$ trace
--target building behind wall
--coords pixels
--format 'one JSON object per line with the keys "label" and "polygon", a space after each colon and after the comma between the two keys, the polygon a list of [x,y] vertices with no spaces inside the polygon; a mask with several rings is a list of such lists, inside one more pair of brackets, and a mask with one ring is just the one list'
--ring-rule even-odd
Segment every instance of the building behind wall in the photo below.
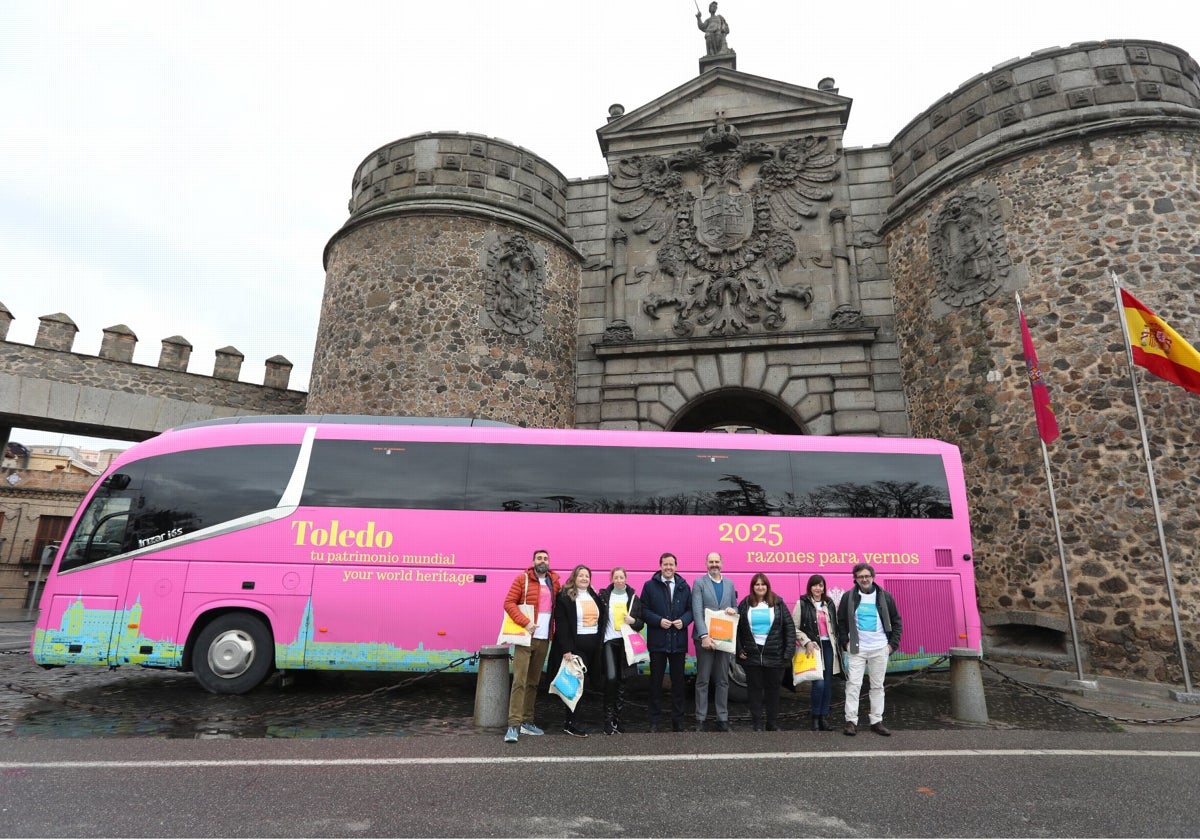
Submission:
{"label": "building behind wall", "polygon": [[75,452],[39,454],[35,451],[47,447],[25,447],[18,443],[8,443],[0,470],[0,609],[15,609],[29,606],[35,587],[48,568],[40,565],[45,547],[58,544],[78,506],[101,472],[73,457]]}

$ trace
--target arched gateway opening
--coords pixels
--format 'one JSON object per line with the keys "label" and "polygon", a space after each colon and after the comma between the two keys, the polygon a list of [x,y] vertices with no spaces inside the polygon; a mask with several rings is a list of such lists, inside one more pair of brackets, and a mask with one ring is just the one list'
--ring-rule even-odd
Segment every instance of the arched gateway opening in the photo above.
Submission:
{"label": "arched gateway opening", "polygon": [[745,389],[735,388],[717,391],[702,395],[683,407],[668,427],[668,431],[715,431],[798,435],[807,433],[790,408],[762,393]]}

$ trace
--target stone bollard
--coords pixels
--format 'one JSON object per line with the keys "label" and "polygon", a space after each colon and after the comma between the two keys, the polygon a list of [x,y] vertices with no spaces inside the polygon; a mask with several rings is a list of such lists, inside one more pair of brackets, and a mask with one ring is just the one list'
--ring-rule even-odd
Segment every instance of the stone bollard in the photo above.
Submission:
{"label": "stone bollard", "polygon": [[966,648],[951,648],[949,652],[951,659],[950,674],[951,708],[952,715],[955,720],[971,723],[988,723],[988,717],[979,661],[981,656],[977,650]]}
{"label": "stone bollard", "polygon": [[510,650],[508,646],[492,645],[480,647],[474,711],[474,725],[479,727],[501,728],[507,724],[509,692],[509,672]]}

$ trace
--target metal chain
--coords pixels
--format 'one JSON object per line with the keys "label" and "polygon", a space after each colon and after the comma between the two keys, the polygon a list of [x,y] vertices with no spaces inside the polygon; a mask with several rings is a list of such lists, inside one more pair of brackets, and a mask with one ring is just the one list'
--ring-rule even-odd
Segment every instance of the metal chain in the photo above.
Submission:
{"label": "metal chain", "polygon": [[[889,683],[889,688],[893,688],[911,681],[925,672],[949,660],[949,655],[944,655],[927,665]],[[811,713],[809,711],[800,710],[778,713],[778,719],[784,719],[801,718]],[[730,715],[730,720],[743,722],[752,720],[748,713],[738,716]],[[603,693],[600,689],[587,688],[584,693],[595,695]],[[831,703],[831,710],[844,707],[844,700]],[[645,704],[627,701],[625,705],[640,708],[646,708]],[[807,684],[803,683],[794,688],[798,689]]]}
{"label": "metal chain", "polygon": [[[434,675],[466,663],[475,664],[478,659],[478,653],[457,659],[440,668],[412,676],[394,684],[383,686],[361,694],[342,696],[318,703],[281,710],[277,708],[266,714],[205,717],[203,723],[218,723],[232,721],[240,723],[261,723],[270,720],[286,719],[303,714],[327,710],[360,702],[372,697],[405,688]],[[170,723],[197,723],[195,717],[178,715],[149,715],[124,709],[108,708],[58,697],[14,683],[4,683],[1,687],[12,692],[75,709],[94,713],[133,717],[138,719]]]}
{"label": "metal chain", "polygon": [[1200,719],[1200,713],[1172,718],[1146,719],[1131,718],[1113,715],[1082,707],[1052,695],[1032,685],[1019,681],[1004,673],[995,666],[981,660],[982,664],[990,670],[1000,676],[1003,681],[1016,686],[1029,693],[1056,705],[1094,717],[1124,723],[1148,725],[1156,725],[1185,722]]}

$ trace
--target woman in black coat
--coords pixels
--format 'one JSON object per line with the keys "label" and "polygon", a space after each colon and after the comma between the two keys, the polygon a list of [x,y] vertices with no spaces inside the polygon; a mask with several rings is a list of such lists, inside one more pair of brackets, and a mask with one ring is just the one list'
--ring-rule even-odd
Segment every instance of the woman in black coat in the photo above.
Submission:
{"label": "woman in black coat", "polygon": [[739,605],[739,620],[736,650],[738,659],[746,673],[749,702],[755,731],[763,730],[764,709],[767,732],[778,730],[779,692],[785,667],[790,667],[796,639],[795,628],[791,614],[782,601],[771,589],[769,580],[765,574],[756,573],[751,580],[750,593]]}
{"label": "woman in black coat", "polygon": [[[587,566],[578,565],[560,591],[554,605],[555,641],[564,660],[576,659],[589,669],[595,666],[602,644],[602,599],[591,587],[591,571]],[[578,737],[587,737],[588,731],[574,721],[577,709],[567,708],[563,732]]]}

